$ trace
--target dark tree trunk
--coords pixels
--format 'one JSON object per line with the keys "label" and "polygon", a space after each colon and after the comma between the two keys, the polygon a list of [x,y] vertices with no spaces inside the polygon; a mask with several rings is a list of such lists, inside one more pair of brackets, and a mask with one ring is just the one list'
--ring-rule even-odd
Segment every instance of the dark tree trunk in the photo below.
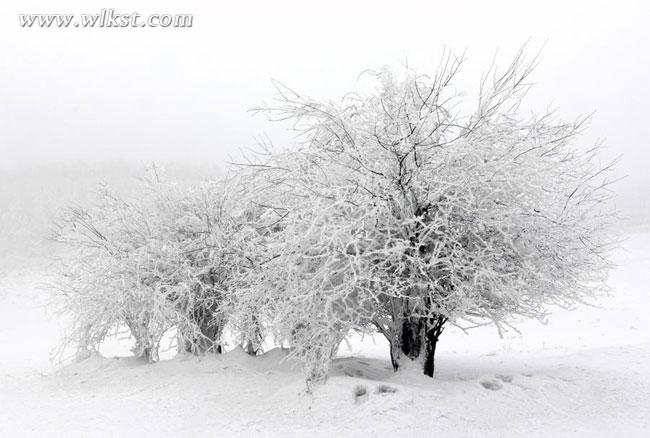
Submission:
{"label": "dark tree trunk", "polygon": [[[193,334],[181,333],[183,340],[181,346],[186,352],[198,355],[210,352],[222,353],[221,338],[223,327],[225,324],[225,320],[219,313],[219,305],[217,301],[213,301],[212,303],[190,308],[188,316],[200,331],[200,337]],[[194,293],[201,297],[212,296],[219,296],[214,287],[219,280],[219,273],[212,268],[209,268],[198,276],[199,283],[194,286]]]}
{"label": "dark tree trunk", "polygon": [[421,361],[423,365],[423,373],[429,377],[433,377],[435,366],[435,353],[438,340],[447,319],[441,316],[427,318],[423,317],[410,317],[404,318],[401,324],[400,331],[391,343],[391,360],[394,370],[397,371],[403,358],[407,358],[413,361]]}
{"label": "dark tree trunk", "polygon": [[185,339],[185,349],[186,352],[198,355],[204,354],[210,352],[214,352],[220,354],[222,351],[220,340],[220,335],[221,331],[219,327],[213,326],[208,327],[207,326],[200,327],[202,337],[195,337],[191,339]]}
{"label": "dark tree trunk", "polygon": [[148,346],[143,348],[142,352],[141,357],[146,363],[154,363],[158,361],[159,360],[158,353],[158,349],[154,346]]}
{"label": "dark tree trunk", "polygon": [[200,337],[186,338],[184,344],[184,348],[186,352],[194,354],[204,354],[210,352],[215,352],[220,354],[222,352],[221,341],[222,321],[216,315],[216,309],[212,308],[199,308],[194,311],[191,317],[198,327],[201,333]]}
{"label": "dark tree trunk", "polygon": [[446,319],[441,317],[439,317],[434,320],[433,326],[428,327],[425,336],[426,341],[425,346],[425,357],[423,370],[424,374],[430,377],[433,377],[435,366],[434,362],[435,358],[436,347]]}
{"label": "dark tree trunk", "polygon": [[402,326],[400,340],[401,350],[404,355],[412,360],[417,359],[420,355],[423,347],[422,343],[423,339],[422,333],[425,325],[423,318],[408,318],[403,321]]}

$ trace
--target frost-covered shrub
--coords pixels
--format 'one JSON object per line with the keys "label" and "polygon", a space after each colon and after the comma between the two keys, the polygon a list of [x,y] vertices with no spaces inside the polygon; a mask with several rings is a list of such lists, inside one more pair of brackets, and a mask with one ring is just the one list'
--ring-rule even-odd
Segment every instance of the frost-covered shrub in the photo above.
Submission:
{"label": "frost-covered shrub", "polygon": [[407,361],[418,361],[426,375],[433,376],[435,347],[446,323],[464,327],[493,323],[499,330],[510,326],[513,315],[543,319],[550,305],[568,306],[589,299],[605,287],[608,213],[606,206],[611,165],[600,163],[599,146],[581,148],[574,144],[588,121],[584,118],[566,124],[551,113],[527,115],[518,112],[533,65],[519,54],[507,71],[490,70],[482,82],[477,105],[465,102],[451,85],[462,61],[450,56],[432,78],[407,70],[401,79],[387,69],[372,73],[378,82],[374,92],[348,94],[339,102],[317,101],[278,85],[277,105],[261,109],[274,120],[291,120],[300,142],[284,150],[269,147],[257,162],[245,167],[253,192],[267,209],[259,217],[276,231],[267,235],[265,263],[258,266],[245,293],[267,313],[279,337],[294,347],[293,354],[305,361],[310,379],[322,379],[337,343],[350,329],[379,331],[389,340],[394,369]]}
{"label": "frost-covered shrub", "polygon": [[196,353],[221,352],[221,334],[227,318],[221,311],[222,302],[237,269],[231,262],[233,258],[230,235],[237,227],[229,215],[224,183],[205,183],[189,188],[176,183],[159,181],[157,175],[153,174],[141,180],[141,189],[128,199],[118,196],[106,187],[100,188],[96,205],[86,209],[73,207],[61,216],[55,234],[55,240],[66,244],[71,250],[64,265],[64,276],[57,288],[62,296],[61,307],[73,320],[66,342],[76,344],[83,351],[96,349],[106,336],[126,326],[136,341],[134,353],[148,361],[156,361],[158,345],[164,333],[172,328],[177,330],[180,350]]}

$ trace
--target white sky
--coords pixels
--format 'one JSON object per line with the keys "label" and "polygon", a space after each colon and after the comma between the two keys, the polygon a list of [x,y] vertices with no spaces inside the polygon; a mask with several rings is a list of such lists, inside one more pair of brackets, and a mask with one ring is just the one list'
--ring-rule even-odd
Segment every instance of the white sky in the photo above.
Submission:
{"label": "white sky", "polygon": [[[468,60],[465,77],[472,88],[498,48],[501,65],[529,38],[534,51],[546,42],[542,62],[533,79],[539,84],[531,96],[532,107],[558,106],[567,119],[597,110],[587,142],[604,137],[612,155],[625,154],[618,173],[629,175],[619,186],[621,210],[633,216],[650,215],[650,152],[647,145],[650,134],[650,7],[643,1],[494,1],[257,1],[221,2],[175,1],[4,1],[0,6],[0,169],[45,163],[98,160],[161,161],[220,162],[242,147],[251,146],[264,131],[279,140],[285,137],[276,129],[245,111],[272,97],[271,77],[309,95],[335,98],[354,88],[359,71],[387,64],[397,65],[408,57],[409,64],[423,71],[432,70],[444,46],[459,51],[467,49]],[[190,29],[23,29],[18,26],[18,13],[98,13],[101,8],[115,8],[118,13],[194,13],[194,26]]]}

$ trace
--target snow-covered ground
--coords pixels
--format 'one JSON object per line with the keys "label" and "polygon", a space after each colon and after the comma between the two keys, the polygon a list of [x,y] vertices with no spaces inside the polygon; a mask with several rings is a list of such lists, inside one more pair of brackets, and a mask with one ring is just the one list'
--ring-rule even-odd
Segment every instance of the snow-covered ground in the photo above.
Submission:
{"label": "snow-covered ground", "polygon": [[379,338],[351,339],[334,365],[329,381],[306,395],[301,374],[284,360],[282,351],[276,350],[254,359],[236,350],[219,357],[202,358],[182,357],[145,366],[127,357],[93,357],[83,362],[56,369],[49,362],[49,353],[58,341],[64,323],[46,312],[46,293],[38,286],[46,278],[28,269],[0,273],[0,437],[47,436],[84,437],[117,436],[151,436],[386,437],[456,436],[543,437],[581,436],[588,437],[650,437],[650,319],[646,316],[650,301],[650,233],[631,233],[614,259],[620,265],[611,275],[612,294],[598,301],[598,306],[556,311],[545,326],[528,320],[518,325],[523,334],[509,333],[501,340],[491,328],[474,329],[469,336],[449,328],[441,339],[435,380],[407,371],[394,375],[389,368],[385,346]]}

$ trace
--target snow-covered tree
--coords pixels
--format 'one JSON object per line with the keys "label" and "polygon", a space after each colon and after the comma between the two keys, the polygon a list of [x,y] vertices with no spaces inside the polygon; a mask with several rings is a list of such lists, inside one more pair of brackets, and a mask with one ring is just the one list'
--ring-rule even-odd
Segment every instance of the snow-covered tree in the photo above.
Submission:
{"label": "snow-covered tree", "polygon": [[76,207],[68,209],[60,218],[54,238],[71,248],[63,268],[64,278],[57,286],[62,298],[61,308],[72,317],[72,326],[66,341],[78,345],[81,352],[97,349],[106,336],[126,326],[136,342],[133,353],[149,362],[157,360],[159,343],[164,333],[173,328],[177,330],[180,350],[196,353],[221,352],[221,334],[228,318],[220,311],[224,298],[236,276],[238,255],[234,248],[238,231],[237,220],[229,214],[230,209],[227,182],[202,183],[192,189],[173,182],[159,180],[157,171],[145,177],[137,193],[129,197],[119,196],[107,187],[100,189],[97,203],[87,208]]}
{"label": "snow-covered tree", "polygon": [[399,78],[388,69],[368,73],[376,79],[375,91],[351,93],[338,102],[311,99],[279,84],[276,103],[258,110],[275,120],[290,121],[297,136],[296,144],[283,149],[267,146],[260,158],[242,166],[249,175],[250,190],[263,212],[260,217],[266,229],[275,229],[266,235],[264,263],[250,273],[250,283],[241,293],[265,311],[280,339],[294,347],[294,354],[306,362],[311,380],[323,379],[336,346],[349,330],[377,330],[389,340],[394,370],[409,362],[417,362],[426,375],[433,376],[435,347],[447,323],[464,328],[492,323],[500,330],[510,326],[512,317],[544,318],[550,306],[568,306],[588,300],[605,288],[608,241],[606,229],[610,215],[606,207],[611,164],[602,164],[599,145],[584,148],[577,144],[588,118],[564,123],[551,112],[528,115],[519,110],[536,60],[528,62],[520,52],[505,72],[492,68],[482,79],[477,103],[467,102],[452,84],[464,60],[449,54],[431,78],[408,69]]}

